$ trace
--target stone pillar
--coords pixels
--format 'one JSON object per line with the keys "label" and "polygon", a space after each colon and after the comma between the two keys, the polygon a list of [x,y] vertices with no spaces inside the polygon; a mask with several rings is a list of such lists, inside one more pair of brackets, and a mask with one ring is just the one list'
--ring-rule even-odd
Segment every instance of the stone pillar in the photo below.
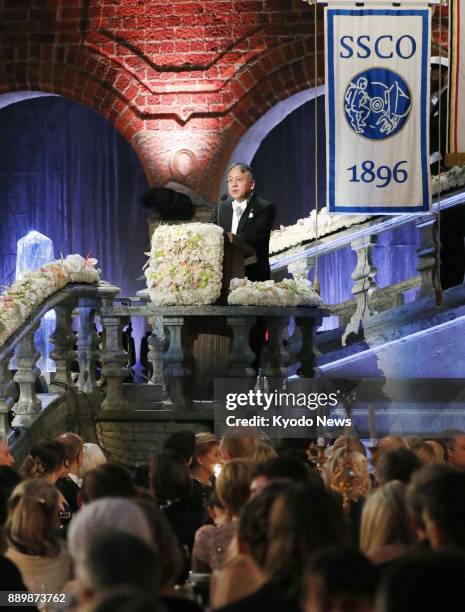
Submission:
{"label": "stone pillar", "polygon": [[287,331],[287,327],[289,322],[287,317],[282,317],[277,316],[273,317],[265,317],[264,322],[269,334],[268,342],[264,344],[262,355],[263,372],[266,377],[271,378],[286,378],[287,372],[286,366],[288,361],[289,356],[284,348],[283,341]]}
{"label": "stone pillar", "polygon": [[13,351],[6,355],[2,361],[0,361],[0,437],[6,439],[9,433],[10,428],[9,421],[9,413],[14,403],[14,399],[11,396],[11,387],[13,382],[13,378],[9,369],[9,364],[10,360],[13,356]]}
{"label": "stone pillar", "polygon": [[421,278],[421,284],[416,294],[416,298],[431,297],[435,296],[435,291],[440,288],[439,270],[438,259],[440,256],[438,246],[436,216],[435,214],[421,215],[415,222],[416,227],[419,231],[420,235],[420,243],[417,251],[418,261],[416,269],[420,274]]}
{"label": "stone pillar", "polygon": [[100,354],[99,350],[100,338],[96,331],[95,322],[95,315],[98,307],[95,298],[80,298],[78,303],[79,325],[77,344],[78,350],[79,376],[77,383],[78,388],[81,392],[89,394],[96,390],[97,386],[96,381],[96,368]]}
{"label": "stone pillar", "polygon": [[299,331],[300,343],[300,347],[296,354],[297,359],[300,363],[300,367],[297,368],[297,375],[302,378],[312,378],[314,375],[314,365],[315,361],[314,346],[314,334],[316,325],[321,324],[321,318],[317,320],[305,317],[296,317],[295,321],[296,327]]}
{"label": "stone pillar", "polygon": [[106,397],[101,406],[101,410],[121,410],[129,408],[124,395],[123,382],[128,375],[127,358],[127,354],[122,345],[122,331],[125,324],[123,319],[119,316],[113,316],[106,314],[101,317],[102,324],[104,331],[104,339],[102,357],[102,374],[105,378],[106,382]]}
{"label": "stone pillar", "polygon": [[357,257],[357,261],[355,269],[351,276],[355,283],[352,289],[352,293],[356,302],[356,309],[342,337],[343,344],[346,344],[349,336],[352,335],[358,336],[360,328],[360,323],[362,319],[376,314],[372,299],[374,291],[377,287],[376,281],[374,280],[377,270],[372,261],[372,254],[373,248],[377,241],[377,235],[370,235],[355,240],[351,243],[351,247],[356,253]]}
{"label": "stone pillar", "polygon": [[255,359],[255,355],[250,347],[249,340],[250,331],[256,321],[256,316],[237,316],[235,317],[227,317],[227,324],[232,330],[231,348],[228,357],[228,376],[232,377],[243,378],[255,377],[255,373],[251,365]]}
{"label": "stone pillar", "polygon": [[50,339],[55,346],[50,356],[55,361],[56,367],[56,371],[50,386],[54,386],[54,392],[62,393],[66,393],[66,388],[56,382],[70,387],[74,386],[71,375],[71,364],[75,360],[76,356],[74,349],[76,339],[72,327],[72,314],[75,304],[66,302],[55,306],[56,324],[55,330]]}
{"label": "stone pillar", "polygon": [[163,325],[163,317],[159,316],[155,316],[153,319],[152,330],[147,342],[148,342],[148,360],[152,366],[152,374],[148,384],[154,384],[161,385],[163,398],[166,399],[167,395],[167,390],[164,375],[164,356],[166,341]]}
{"label": "stone pillar", "polygon": [[40,370],[36,367],[36,363],[41,354],[36,350],[34,339],[34,335],[40,324],[38,320],[30,329],[28,333],[18,345],[18,350],[16,356],[16,364],[17,370],[14,376],[14,382],[18,383],[20,391],[20,397],[14,408],[16,416],[14,422],[16,426],[28,425],[32,416],[38,413],[41,408],[41,403],[35,391],[35,384],[40,374]]}
{"label": "stone pillar", "polygon": [[169,346],[164,358],[164,375],[168,396],[172,403],[176,409],[182,409],[187,407],[189,403],[186,392],[186,389],[189,383],[187,370],[184,364],[184,355],[182,345],[182,328],[184,324],[184,317],[164,316],[163,323],[169,334]]}

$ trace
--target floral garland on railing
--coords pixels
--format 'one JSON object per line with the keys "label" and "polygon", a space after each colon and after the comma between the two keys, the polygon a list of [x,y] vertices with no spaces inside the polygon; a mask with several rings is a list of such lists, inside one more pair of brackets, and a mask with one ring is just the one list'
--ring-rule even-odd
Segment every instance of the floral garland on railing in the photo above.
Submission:
{"label": "floral garland on railing", "polygon": [[321,306],[322,302],[321,298],[314,290],[310,281],[304,278],[292,279],[285,279],[279,282],[275,282],[271,280],[259,282],[253,282],[247,279],[243,279],[233,278],[230,283],[230,293],[228,297],[228,304],[233,305],[268,306],[282,307],[287,306],[293,307],[300,306]]}
{"label": "floral garland on railing", "polygon": [[222,267],[224,246],[223,229],[213,224],[190,223],[175,225],[161,225],[157,227],[152,236],[150,258],[145,272],[150,298],[157,305],[204,305],[213,304],[220,297],[222,282]]}
{"label": "floral garland on railing", "polygon": [[[286,227],[282,226],[271,233],[270,244],[270,254],[278,253],[284,250],[315,239],[318,225],[318,237],[323,237],[345,228],[360,224],[375,216],[357,215],[338,215],[329,213],[328,208],[324,207],[319,212],[317,218],[316,211],[312,210],[309,216],[299,220],[293,225]],[[431,194],[436,195],[439,191],[444,192],[454,188],[465,186],[465,167],[456,166],[447,171],[431,178]]]}
{"label": "floral garland on railing", "polygon": [[99,282],[99,272],[95,267],[97,260],[92,258],[84,258],[76,253],[61,259],[53,261],[36,270],[27,272],[22,279],[16,281],[0,295],[0,347],[25,322],[32,313],[47,297],[71,283],[87,283],[91,284]]}

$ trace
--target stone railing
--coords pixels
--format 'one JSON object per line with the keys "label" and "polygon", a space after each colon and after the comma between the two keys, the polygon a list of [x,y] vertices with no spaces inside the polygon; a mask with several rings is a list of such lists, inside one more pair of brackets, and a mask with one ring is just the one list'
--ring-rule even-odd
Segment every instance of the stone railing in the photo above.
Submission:
{"label": "stone railing", "polygon": [[[411,214],[399,216],[373,218],[351,227],[323,237],[319,240],[293,247],[271,257],[270,262],[273,277],[279,277],[288,273],[295,277],[308,277],[315,264],[315,259],[349,246],[357,255],[355,268],[351,275],[354,282],[351,292],[354,298],[338,304],[325,304],[331,315],[339,316],[339,325],[345,326],[342,339],[344,343],[349,336],[359,334],[360,322],[375,314],[402,304],[405,292],[415,289],[415,299],[436,295],[439,289],[438,266],[439,252],[437,234],[437,213],[465,203],[465,192],[450,194],[434,205],[432,213],[423,215]],[[381,233],[392,231],[412,223],[419,234],[416,271],[418,275],[396,284],[380,288],[375,280],[377,269],[373,262],[373,250]]]}

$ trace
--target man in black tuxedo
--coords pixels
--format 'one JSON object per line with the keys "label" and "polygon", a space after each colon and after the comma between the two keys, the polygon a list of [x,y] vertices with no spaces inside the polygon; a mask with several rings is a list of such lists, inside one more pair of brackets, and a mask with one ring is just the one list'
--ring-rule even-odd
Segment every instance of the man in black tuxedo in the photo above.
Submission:
{"label": "man in black tuxedo", "polygon": [[255,183],[252,170],[249,166],[241,163],[233,163],[229,169],[227,183],[230,197],[220,202],[212,218],[213,222],[223,228],[225,232],[235,234],[242,238],[256,250],[257,263],[246,267],[246,277],[253,281],[262,281],[270,279],[269,250],[269,240],[276,212],[275,206],[270,202],[256,196],[254,192]]}

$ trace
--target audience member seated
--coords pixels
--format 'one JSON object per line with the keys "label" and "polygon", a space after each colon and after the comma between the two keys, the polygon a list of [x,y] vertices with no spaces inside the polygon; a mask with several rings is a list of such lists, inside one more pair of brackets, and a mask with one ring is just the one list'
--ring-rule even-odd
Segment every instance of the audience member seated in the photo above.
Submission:
{"label": "audience member seated", "polygon": [[253,457],[253,463],[258,464],[278,456],[274,448],[270,445],[262,441],[258,441],[256,445],[255,453]]}
{"label": "audience member seated", "polygon": [[66,473],[66,468],[65,463],[66,459],[65,450],[62,444],[54,440],[42,440],[32,446],[28,454],[20,468],[20,473],[23,479],[28,479],[41,478],[54,485],[59,478]]}
{"label": "audience member seated", "polygon": [[432,447],[435,455],[435,459],[434,463],[441,465],[446,463],[447,454],[447,450],[443,443],[437,440],[427,440],[426,442]]}
{"label": "audience member seated", "polygon": [[222,438],[220,444],[220,448],[222,459],[224,462],[236,459],[242,459],[252,461],[255,454],[257,442],[257,438],[252,436],[246,436],[248,435],[241,436],[229,434],[225,434]]}
{"label": "audience member seated", "polygon": [[251,491],[251,498],[258,494],[274,480],[288,479],[296,483],[303,483],[310,480],[323,486],[323,482],[319,474],[316,470],[310,468],[305,462],[285,454],[285,455],[269,459],[262,463],[256,464],[252,472]]}
{"label": "audience member seated", "polygon": [[446,448],[447,452],[447,463],[453,466],[461,469],[465,469],[465,432],[461,430],[448,430],[441,433],[441,440]]}
{"label": "audience member seated", "polygon": [[275,500],[293,485],[289,480],[276,480],[268,485],[262,492],[247,502],[240,515],[238,531],[236,538],[236,553],[228,558],[222,570],[215,572],[212,578],[211,589],[211,603],[214,608],[225,606],[255,594],[258,602],[268,593],[273,591],[272,586],[267,585],[268,579],[265,572],[266,562],[269,546],[269,520],[271,509]]}
{"label": "audience member seated", "polygon": [[90,601],[103,592],[115,588],[123,586],[131,586],[138,587],[146,593],[151,603],[149,610],[157,603],[159,596],[159,561],[154,547],[136,536],[116,530],[104,529],[89,543],[85,557],[80,557],[75,566],[75,575],[78,585],[80,606]]}
{"label": "audience member seated", "polygon": [[182,430],[174,432],[167,437],[163,445],[163,450],[170,450],[178,452],[183,458],[188,466],[191,465],[196,449],[196,434],[190,430]]}
{"label": "audience member seated", "polygon": [[173,587],[179,583],[182,576],[183,561],[177,540],[164,514],[159,508],[155,500],[138,498],[134,502],[144,513],[152,532],[152,544],[159,553],[160,575],[160,600],[163,604],[166,612],[199,612],[198,606],[180,596],[180,592]]}
{"label": "audience member seated", "polygon": [[410,522],[406,504],[406,486],[398,481],[392,481],[375,490],[369,495],[363,508],[361,524],[360,547],[370,560],[377,565],[390,562],[406,553],[416,542],[415,533]]}
{"label": "audience member seated", "polygon": [[83,441],[76,433],[68,432],[59,436],[57,440],[65,448],[65,463],[67,474],[61,477],[57,480],[56,485],[63,495],[72,513],[76,513],[79,507],[77,497],[82,482],[78,475],[78,473],[83,457]]}
{"label": "audience member seated", "polygon": [[56,534],[60,524],[59,515],[59,493],[55,487],[44,479],[36,478],[20,483],[14,490],[9,501],[9,513],[5,528],[8,547],[5,556],[13,562],[18,568],[28,589],[34,593],[52,593],[61,592],[64,585],[71,576],[71,561],[66,545]]}
{"label": "audience member seated", "polygon": [[84,504],[105,497],[114,497],[129,498],[134,497],[136,493],[131,475],[126,469],[118,465],[107,463],[89,472],[84,476],[81,488],[79,492],[79,499]]}
{"label": "audience member seated", "polygon": [[70,554],[75,565],[85,562],[87,552],[91,544],[99,534],[109,529],[138,537],[148,544],[152,546],[152,533],[144,512],[138,507],[134,501],[125,498],[109,497],[100,499],[91,502],[79,510],[72,520],[68,532],[68,542]]}
{"label": "audience member seated", "polygon": [[393,435],[389,435],[380,439],[377,446],[376,451],[376,456],[379,457],[384,453],[390,450],[400,448],[407,448],[406,444],[402,437]]}
{"label": "audience member seated", "polygon": [[7,441],[0,436],[0,466],[12,466],[14,463],[14,458],[11,454],[8,447]]}
{"label": "audience member seated", "polygon": [[78,470],[78,477],[82,480],[88,472],[102,465],[107,463],[107,458],[99,445],[95,443],[85,442],[83,446],[82,460]]}
{"label": "audience member seated", "polygon": [[219,525],[207,525],[200,528],[196,533],[192,559],[192,568],[194,572],[206,573],[219,569],[223,566],[227,549],[237,531],[239,513],[249,499],[252,468],[252,464],[247,461],[237,459],[228,462],[224,465],[216,483],[216,492],[220,501],[224,506],[227,512],[226,520]]}
{"label": "audience member seated", "polygon": [[195,434],[195,448],[194,453],[190,467],[192,477],[196,486],[198,486],[204,501],[206,501],[208,497],[212,492],[214,488],[215,478],[215,468],[222,460],[220,449],[220,441],[211,433],[205,432]]}
{"label": "audience member seated", "polygon": [[433,464],[422,468],[414,472],[410,483],[407,489],[407,508],[409,515],[410,521],[415,532],[418,543],[417,548],[422,549],[430,549],[430,544],[427,535],[424,519],[425,503],[425,492],[433,479],[441,474],[450,472],[453,468],[444,464],[438,465]]}
{"label": "audience member seated", "polygon": [[194,541],[195,532],[201,526],[203,517],[200,515],[196,500],[193,496],[193,486],[191,476],[185,460],[179,453],[169,450],[165,450],[154,455],[150,463],[150,480],[152,492],[159,506],[167,518],[176,536],[185,560],[185,572],[190,566],[190,557]]}
{"label": "audience member seated", "polygon": [[407,555],[397,562],[383,577],[376,599],[375,612],[447,612],[460,609],[464,605],[465,597],[465,557],[451,552],[425,552]]}
{"label": "audience member seated", "polygon": [[395,448],[384,453],[379,457],[376,463],[376,479],[379,485],[383,485],[393,480],[397,480],[407,485],[410,481],[413,473],[422,466],[420,459],[410,450],[406,448]]}
{"label": "audience member seated", "polygon": [[427,534],[433,549],[456,549],[465,552],[465,472],[458,470],[439,470],[424,488],[424,516]]}
{"label": "audience member seated", "polygon": [[303,607],[304,612],[327,612],[332,611],[355,612],[372,612],[377,583],[377,571],[367,558],[356,549],[352,548],[330,548],[316,554],[310,561],[308,572],[307,591],[305,603]]}
{"label": "audience member seated", "polygon": [[415,454],[420,461],[422,465],[427,465],[436,463],[436,455],[432,445],[430,443],[423,441],[413,443],[410,447],[410,450]]}

